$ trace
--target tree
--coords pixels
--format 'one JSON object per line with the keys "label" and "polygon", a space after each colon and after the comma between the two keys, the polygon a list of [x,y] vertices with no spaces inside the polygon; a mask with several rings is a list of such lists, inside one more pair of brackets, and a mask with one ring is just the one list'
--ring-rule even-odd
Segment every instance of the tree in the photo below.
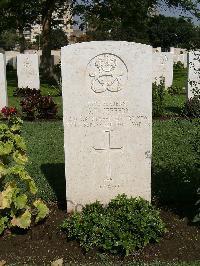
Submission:
{"label": "tree", "polygon": [[199,48],[200,46],[200,27],[195,26],[191,21],[190,19],[170,17],[161,16],[160,14],[160,16],[156,16],[150,19],[148,34],[150,42],[152,46],[157,47],[169,48],[170,47],[180,47],[188,49],[192,49]]}
{"label": "tree", "polygon": [[0,29],[1,31],[5,30],[9,30],[12,29],[17,30],[19,38],[20,53],[21,51],[22,53],[25,49],[25,41],[24,32],[26,28],[30,29],[33,24],[38,16],[37,2],[38,0],[25,1],[25,0],[20,1],[10,0],[5,0],[1,2],[0,7]]}
{"label": "tree", "polygon": [[[56,29],[51,30],[50,42],[51,46],[51,50],[61,49],[61,47],[66,46],[68,43],[68,39],[64,31],[60,28]],[[36,38],[36,43],[37,47],[42,46],[43,44],[43,42],[42,35],[37,35]]]}
{"label": "tree", "polygon": [[58,19],[54,19],[54,14],[56,13],[58,17],[63,15],[71,6],[72,0],[22,0],[18,1],[14,0],[0,0],[0,30],[9,28],[14,29],[18,31],[20,45],[20,52],[23,52],[25,48],[25,42],[24,31],[31,28],[35,23],[40,23],[42,26],[42,37],[43,41],[42,50],[43,53],[41,63],[44,75],[51,76],[52,69],[51,68],[51,32],[56,23],[60,23]]}
{"label": "tree", "polygon": [[11,50],[15,48],[16,44],[17,43],[19,42],[19,38],[18,35],[17,35],[15,30],[12,29],[10,30],[3,31],[1,35],[0,36],[0,46],[4,48],[6,50]]}
{"label": "tree", "polygon": [[[134,41],[148,43],[148,26],[150,19],[154,14],[156,10],[156,7],[160,4],[160,0],[122,0],[81,0],[81,2],[77,3],[75,7],[75,12],[81,17],[82,23],[80,26],[82,28],[86,28],[88,34],[92,35],[96,40],[107,39]],[[169,7],[175,6],[181,7],[185,10],[190,12],[198,17],[199,13],[198,5],[199,1],[187,0],[163,0]]]}
{"label": "tree", "polygon": [[47,78],[52,76],[51,55],[51,32],[53,27],[56,22],[56,19],[54,22],[53,17],[54,12],[58,13],[57,14],[57,17],[62,16],[63,16],[63,13],[68,11],[72,5],[71,6],[72,2],[69,0],[39,0],[42,28],[42,38],[43,42],[42,45],[42,57],[41,64],[43,71],[43,75],[47,77]]}

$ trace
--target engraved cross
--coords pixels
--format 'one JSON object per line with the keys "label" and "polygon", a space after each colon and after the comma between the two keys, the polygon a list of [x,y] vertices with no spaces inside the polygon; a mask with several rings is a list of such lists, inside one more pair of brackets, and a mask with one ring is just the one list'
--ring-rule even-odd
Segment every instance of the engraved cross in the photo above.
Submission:
{"label": "engraved cross", "polygon": [[93,147],[94,150],[98,152],[106,151],[108,155],[106,171],[106,179],[105,177],[104,182],[108,188],[111,187],[113,186],[111,185],[113,181],[112,177],[111,160],[111,151],[118,151],[123,149],[123,147],[121,146],[115,145],[117,146],[112,145],[111,136],[112,131],[107,130],[107,131],[104,132],[108,135],[108,141],[106,147]]}
{"label": "engraved cross", "polygon": [[93,147],[96,151],[112,150],[122,150],[123,147],[122,146],[120,147],[113,147],[111,143],[111,131],[108,131],[108,130],[104,132],[108,134],[108,144],[107,148]]}

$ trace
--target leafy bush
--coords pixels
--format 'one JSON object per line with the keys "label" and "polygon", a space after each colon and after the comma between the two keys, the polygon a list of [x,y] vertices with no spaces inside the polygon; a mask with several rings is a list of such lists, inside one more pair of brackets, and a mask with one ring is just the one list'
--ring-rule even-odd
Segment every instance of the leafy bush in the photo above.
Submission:
{"label": "leafy bush", "polygon": [[50,119],[55,117],[57,113],[57,106],[53,100],[54,99],[50,96],[41,96],[38,102],[37,108],[38,110],[38,116],[41,118]]}
{"label": "leafy bush", "polygon": [[40,97],[39,95],[32,95],[25,97],[20,103],[20,104],[22,108],[22,112],[26,119],[30,120],[34,120],[37,116],[37,107]]}
{"label": "leafy bush", "polygon": [[31,89],[27,87],[28,88],[16,88],[13,93],[13,96],[20,97],[24,97],[28,96],[39,95],[41,94],[40,90],[35,89]]}
{"label": "leafy bush", "polygon": [[195,95],[194,97],[187,100],[185,105],[183,109],[183,115],[190,118],[200,118],[200,97],[199,95]]}
{"label": "leafy bush", "polygon": [[130,252],[143,247],[152,241],[159,241],[159,239],[163,234],[166,231],[165,226],[159,216],[159,212],[148,202],[141,198],[127,198],[125,194],[119,195],[114,199],[110,201],[108,205],[105,208],[101,203],[97,202],[84,207],[81,213],[75,212],[64,221],[62,225],[63,230],[66,231],[67,235],[70,240],[76,239],[83,248],[87,251],[95,247],[105,251],[109,251],[115,253],[125,253],[128,255]]}
{"label": "leafy bush", "polygon": [[184,64],[180,61],[176,62],[178,63],[174,63],[174,70],[177,71],[184,70],[185,69]]}
{"label": "leafy bush", "polygon": [[25,118],[29,120],[33,120],[36,118],[51,119],[56,117],[57,111],[57,106],[51,96],[42,96],[38,90],[30,92],[29,90],[27,95],[20,103],[22,108],[22,112],[25,116]]}
{"label": "leafy bush", "polygon": [[14,107],[6,107],[6,106],[2,108],[1,113],[2,117],[8,119],[9,119],[13,116],[17,115],[17,109]]}
{"label": "leafy bush", "polygon": [[153,113],[153,117],[158,117],[163,115],[164,114],[165,106],[165,90],[164,81],[160,81],[162,82],[158,85],[155,83],[153,83],[152,94]]}
{"label": "leafy bush", "polygon": [[179,94],[183,93],[183,88],[179,86],[171,86],[169,87],[168,88],[168,93],[171,95],[181,95]]}
{"label": "leafy bush", "polygon": [[[26,154],[26,146],[24,140],[20,134],[21,130],[22,120],[16,117],[15,117],[9,121],[9,125],[0,123],[0,234],[2,234],[6,228],[18,227],[24,229],[29,228],[33,217],[36,223],[48,216],[49,210],[42,200],[36,198],[37,189],[35,183],[26,170],[25,166],[28,161]],[[10,181],[7,181],[8,176]]]}

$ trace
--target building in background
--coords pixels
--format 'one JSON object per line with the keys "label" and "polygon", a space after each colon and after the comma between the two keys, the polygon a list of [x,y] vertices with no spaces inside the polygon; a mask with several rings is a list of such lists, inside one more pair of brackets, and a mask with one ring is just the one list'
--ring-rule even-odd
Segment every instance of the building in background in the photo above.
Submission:
{"label": "building in background", "polygon": [[[70,22],[71,18],[71,13],[68,11],[67,11],[61,16],[58,11],[58,13],[54,13],[53,16],[54,24],[56,25],[52,28],[55,29],[62,29],[63,31],[66,35],[70,43],[71,38],[74,39],[74,30],[73,24],[72,26]],[[42,32],[42,25],[40,24],[34,24],[31,29],[26,29],[24,32],[25,39],[31,43],[35,43],[37,40],[37,36],[40,36]],[[80,36],[80,33],[79,34]]]}

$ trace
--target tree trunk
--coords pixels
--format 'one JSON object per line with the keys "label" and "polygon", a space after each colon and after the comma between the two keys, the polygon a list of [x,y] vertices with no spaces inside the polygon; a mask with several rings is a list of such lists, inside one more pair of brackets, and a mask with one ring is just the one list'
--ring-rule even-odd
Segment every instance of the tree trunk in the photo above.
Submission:
{"label": "tree trunk", "polygon": [[46,9],[45,7],[44,9],[42,19],[42,57],[41,64],[42,72],[45,78],[53,77],[52,76],[52,69],[51,50],[51,41],[50,36],[51,38],[52,17],[54,1],[47,1]]}
{"label": "tree trunk", "polygon": [[19,46],[20,50],[20,53],[24,53],[24,51],[26,48],[26,40],[25,40],[23,28],[19,28],[18,32],[19,36],[19,44],[20,48]]}

